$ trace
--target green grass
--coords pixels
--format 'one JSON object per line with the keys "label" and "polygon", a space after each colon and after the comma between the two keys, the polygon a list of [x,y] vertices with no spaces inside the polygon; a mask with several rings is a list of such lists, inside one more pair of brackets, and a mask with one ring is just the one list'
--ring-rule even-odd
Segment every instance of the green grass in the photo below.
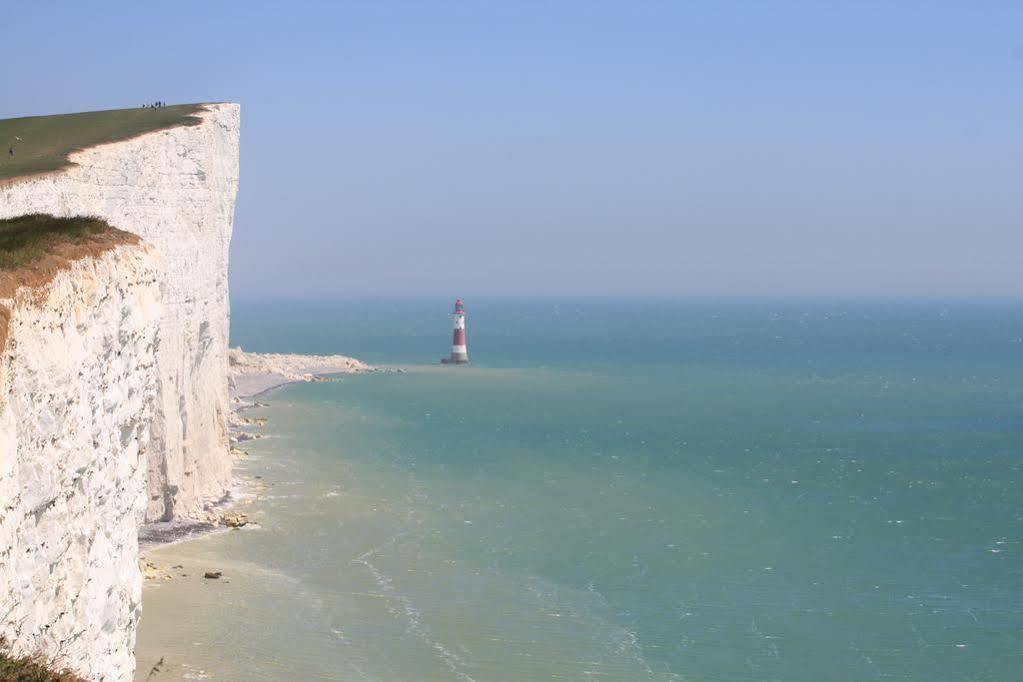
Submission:
{"label": "green grass", "polygon": [[[0,120],[0,180],[57,170],[68,165],[68,155],[75,151],[99,144],[128,139],[147,132],[182,125],[197,125],[201,120],[193,115],[202,109],[201,104],[169,106],[155,109],[129,109]],[[8,155],[11,148],[15,151],[13,156]]]}
{"label": "green grass", "polygon": [[98,236],[113,231],[111,227],[101,219],[89,217],[58,218],[53,216],[41,214],[32,214],[9,219],[0,220],[0,271],[14,270],[37,261],[53,252],[54,247],[59,244],[87,244],[95,241]]}

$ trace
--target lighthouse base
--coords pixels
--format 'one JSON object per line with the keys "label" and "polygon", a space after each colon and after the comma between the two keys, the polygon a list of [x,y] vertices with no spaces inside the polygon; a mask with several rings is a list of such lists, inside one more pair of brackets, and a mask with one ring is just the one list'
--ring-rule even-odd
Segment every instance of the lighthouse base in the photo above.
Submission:
{"label": "lighthouse base", "polygon": [[467,355],[453,355],[450,357],[441,359],[441,364],[468,364],[468,359]]}

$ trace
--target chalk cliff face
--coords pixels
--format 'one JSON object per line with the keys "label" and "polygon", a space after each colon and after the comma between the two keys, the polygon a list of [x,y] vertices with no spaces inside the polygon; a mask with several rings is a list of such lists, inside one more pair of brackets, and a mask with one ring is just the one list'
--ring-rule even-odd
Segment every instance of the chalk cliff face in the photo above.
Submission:
{"label": "chalk cliff face", "polygon": [[7,346],[0,358],[0,636],[19,653],[45,655],[93,680],[128,680],[134,667],[135,625],[140,613],[141,579],[138,567],[137,529],[145,510],[145,458],[161,380],[157,369],[162,271],[161,259],[150,245],[124,244],[75,262],[46,285],[19,288],[12,298],[0,300],[10,311]]}
{"label": "chalk cliff face", "polygon": [[157,354],[158,396],[152,420],[152,442],[148,450],[147,520],[201,516],[205,504],[224,495],[230,484],[230,463],[226,425],[228,409],[226,348],[229,328],[227,270],[238,177],[239,109],[237,104],[208,105],[201,125],[168,129],[74,153],[71,158],[76,165],[65,170],[0,187],[0,219],[30,213],[49,213],[57,216],[94,215],[120,229],[140,235],[160,253],[165,271],[160,283],[164,303]]}
{"label": "chalk cliff face", "polygon": [[0,636],[16,653],[41,654],[91,680],[130,680],[133,674],[135,630],[140,613],[141,577],[138,565],[138,527],[143,521],[203,516],[205,506],[226,494],[230,484],[227,341],[229,325],[227,265],[238,179],[239,107],[232,104],[207,105],[199,125],[171,128],[73,153],[74,165],[62,171],[0,183],[0,219],[42,212],[58,216],[94,216],[143,239],[76,260],[47,283],[21,287],[0,302],[0,313],[10,310],[7,342],[0,353]]}

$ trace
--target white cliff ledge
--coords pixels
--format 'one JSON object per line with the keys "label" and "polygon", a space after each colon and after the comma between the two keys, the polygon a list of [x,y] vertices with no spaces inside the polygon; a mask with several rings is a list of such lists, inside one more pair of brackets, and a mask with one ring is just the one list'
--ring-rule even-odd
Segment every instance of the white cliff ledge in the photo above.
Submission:
{"label": "white cliff ledge", "polygon": [[378,371],[374,367],[351,357],[340,355],[319,355],[275,354],[246,352],[239,348],[232,348],[228,350],[231,392],[235,398],[249,398],[289,383],[314,381],[326,375],[341,374],[356,374]]}
{"label": "white cliff ledge", "polygon": [[46,174],[9,179],[0,184],[0,219],[42,212],[56,216],[94,216],[143,239],[78,262],[43,287],[21,288],[5,303],[11,308],[10,333],[0,367],[3,407],[0,413],[0,636],[17,652],[40,654],[93,680],[130,680],[133,672],[135,627],[140,613],[137,526],[147,520],[202,518],[204,506],[223,497],[232,484],[228,436],[228,254],[238,182],[239,108],[235,103],[203,106],[198,125],[172,127],[75,152],[70,166]]}

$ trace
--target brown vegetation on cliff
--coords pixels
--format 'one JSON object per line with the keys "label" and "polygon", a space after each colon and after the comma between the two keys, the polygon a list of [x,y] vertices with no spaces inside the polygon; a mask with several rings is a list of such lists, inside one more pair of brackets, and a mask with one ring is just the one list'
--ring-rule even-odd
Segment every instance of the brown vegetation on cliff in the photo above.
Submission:
{"label": "brown vegetation on cliff", "polygon": [[[85,682],[82,678],[66,670],[60,671],[53,670],[53,666],[40,657],[22,656],[12,656],[0,651],[0,682]],[[5,642],[0,639],[0,649],[6,648]]]}
{"label": "brown vegetation on cliff", "polygon": [[[0,220],[0,299],[12,299],[19,287],[39,287],[48,283],[61,271],[66,269],[75,261],[87,257],[100,255],[118,245],[139,243],[136,235],[113,228],[103,220],[92,217],[80,217],[60,218],[43,214],[33,214]],[[0,349],[5,348],[11,311],[0,303]]]}

